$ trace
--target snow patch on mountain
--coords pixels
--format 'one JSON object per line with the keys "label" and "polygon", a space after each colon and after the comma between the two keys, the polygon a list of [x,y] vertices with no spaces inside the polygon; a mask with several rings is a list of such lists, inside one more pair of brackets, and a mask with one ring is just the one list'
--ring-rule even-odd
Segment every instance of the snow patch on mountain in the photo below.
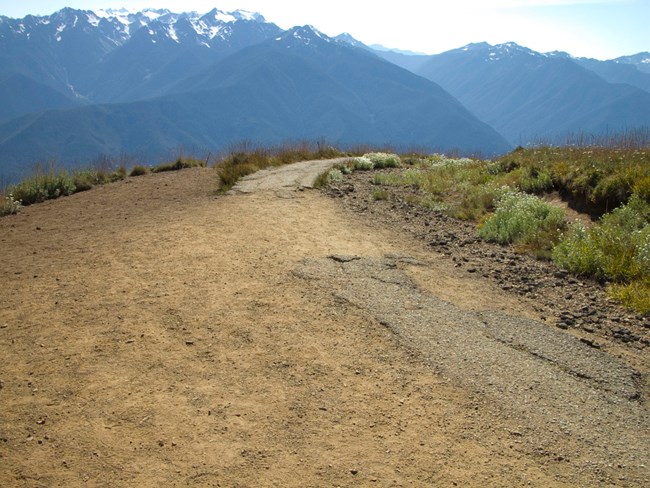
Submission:
{"label": "snow patch on mountain", "polygon": [[471,43],[458,49],[459,51],[468,52],[474,52],[483,56],[486,62],[493,62],[520,56],[541,57],[548,57],[548,55],[534,51],[528,48],[519,45],[513,42],[509,42],[501,44],[494,45],[484,42],[479,43]]}

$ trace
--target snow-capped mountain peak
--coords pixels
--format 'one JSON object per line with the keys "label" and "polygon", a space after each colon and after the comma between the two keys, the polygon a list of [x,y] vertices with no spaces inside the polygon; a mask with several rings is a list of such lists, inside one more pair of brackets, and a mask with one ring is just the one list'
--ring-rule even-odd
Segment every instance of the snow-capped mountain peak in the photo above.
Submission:
{"label": "snow-capped mountain peak", "polygon": [[[122,8],[118,9],[78,10],[67,7],[48,16],[28,16],[23,19],[0,18],[0,25],[7,24],[12,36],[23,36],[28,39],[37,31],[43,31],[45,26],[50,26],[43,34],[59,42],[65,38],[65,32],[82,26],[86,30],[97,29],[102,37],[108,37],[112,44],[121,45],[130,39],[138,30],[146,28],[152,37],[155,33],[156,37],[165,36],[177,43],[180,42],[179,32],[183,30],[186,39],[190,35],[198,38],[197,43],[210,47],[210,41],[219,36],[223,37],[228,25],[241,21],[265,24],[266,20],[261,14],[242,10],[227,12],[215,9],[207,13],[188,12],[179,14],[166,9],[155,9],[151,8],[140,10]],[[182,29],[177,26],[181,21],[187,26],[188,21],[194,33],[188,32],[186,28]]]}
{"label": "snow-capped mountain peak", "polygon": [[557,50],[549,52],[543,54],[550,58],[570,59],[574,59],[574,57],[570,54],[564,51],[560,51]]}
{"label": "snow-capped mountain peak", "polygon": [[335,37],[334,39],[338,41],[352,46],[359,47],[366,47],[365,44],[360,41],[356,39],[350,34],[346,32],[344,32]]}
{"label": "snow-capped mountain peak", "polygon": [[305,25],[289,30],[292,32],[292,36],[297,39],[301,39],[309,42],[315,38],[321,39],[330,42],[331,40],[330,38],[311,25]]}
{"label": "snow-capped mountain peak", "polygon": [[283,42],[285,43],[287,48],[298,47],[302,46],[313,47],[326,43],[336,42],[336,40],[327,36],[311,25],[306,25],[302,26],[297,26],[290,29],[285,32],[280,36],[276,38],[276,41]]}

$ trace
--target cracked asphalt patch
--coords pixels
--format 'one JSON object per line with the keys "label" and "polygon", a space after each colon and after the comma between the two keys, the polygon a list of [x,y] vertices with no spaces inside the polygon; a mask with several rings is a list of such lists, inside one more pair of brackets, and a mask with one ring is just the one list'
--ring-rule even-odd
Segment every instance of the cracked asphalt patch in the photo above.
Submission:
{"label": "cracked asphalt patch", "polygon": [[646,410],[641,402],[637,372],[617,359],[541,322],[494,312],[472,312],[419,290],[408,274],[408,266],[423,266],[412,258],[389,256],[382,258],[329,259],[309,259],[293,272],[307,282],[330,290],[337,297],[373,315],[377,322],[390,329],[400,343],[425,358],[428,364],[440,373],[474,394],[477,401],[498,418],[514,419],[522,425],[518,434],[537,450],[555,458],[568,459],[581,470],[600,472],[608,470],[612,459],[633,469],[640,482],[647,475],[649,422]]}

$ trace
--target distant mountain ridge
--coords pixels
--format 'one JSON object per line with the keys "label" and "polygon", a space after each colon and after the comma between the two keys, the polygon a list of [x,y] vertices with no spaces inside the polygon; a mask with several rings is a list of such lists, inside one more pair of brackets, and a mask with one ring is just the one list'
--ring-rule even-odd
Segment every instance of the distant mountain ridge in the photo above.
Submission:
{"label": "distant mountain ridge", "polygon": [[513,43],[492,46],[486,43],[473,44],[432,57],[417,70],[418,74],[438,83],[455,96],[478,117],[495,128],[513,144],[525,144],[536,141],[562,142],[568,135],[580,133],[606,134],[650,126],[650,93],[629,84],[611,83],[593,71],[586,68],[578,61],[553,54],[539,53]]}
{"label": "distant mountain ridge", "polygon": [[457,98],[478,117],[496,129],[514,145],[543,141],[550,142],[561,142],[569,136],[583,133],[602,135],[624,131],[650,127],[650,73],[643,72],[637,67],[647,65],[650,57],[644,53],[608,61],[600,61],[584,58],[576,58],[564,52],[540,53],[512,42],[493,46],[484,42],[474,43],[436,55],[426,56],[407,56],[392,52],[374,51],[380,56],[439,84]]}
{"label": "distant mountain ridge", "polygon": [[[184,76],[167,78],[158,95],[125,103],[93,104],[77,108],[30,114],[0,124],[0,162],[15,175],[32,161],[52,158],[62,163],[75,165],[101,154],[129,153],[144,159],[161,158],[180,146],[206,153],[245,139],[262,144],[274,144],[297,139],[321,139],[340,144],[366,144],[445,151],[457,150],[466,153],[501,154],[509,149],[508,143],[493,129],[479,120],[438,85],[386,61],[368,51],[328,37],[309,25],[267,36],[266,40],[237,49],[200,69],[182,71]],[[136,41],[151,49],[178,45],[168,36],[151,38],[150,25],[138,30],[125,45],[139,46]]]}

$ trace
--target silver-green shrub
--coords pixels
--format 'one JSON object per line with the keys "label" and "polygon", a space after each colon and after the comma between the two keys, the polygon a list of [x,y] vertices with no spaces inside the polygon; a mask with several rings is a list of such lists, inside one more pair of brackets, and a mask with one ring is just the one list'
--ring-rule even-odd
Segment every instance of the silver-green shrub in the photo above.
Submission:
{"label": "silver-green shrub", "polygon": [[364,171],[371,170],[375,167],[373,163],[368,157],[363,156],[354,158],[354,169]]}
{"label": "silver-green shrub", "polygon": [[340,169],[335,168],[333,169],[332,169],[328,172],[326,180],[327,184],[343,182],[344,178],[343,174]]}
{"label": "silver-green shrub", "polygon": [[508,188],[503,188],[499,197],[494,214],[486,220],[480,230],[480,236],[487,240],[502,243],[530,243],[535,241],[543,234],[563,227],[565,219],[565,214],[563,210],[548,203],[535,196],[520,192],[514,191]]}
{"label": "silver-green shrub", "polygon": [[401,163],[400,157],[396,154],[392,154],[380,152],[375,152],[373,153],[368,153],[363,156],[371,161],[376,169],[388,168],[392,168],[399,167]]}

